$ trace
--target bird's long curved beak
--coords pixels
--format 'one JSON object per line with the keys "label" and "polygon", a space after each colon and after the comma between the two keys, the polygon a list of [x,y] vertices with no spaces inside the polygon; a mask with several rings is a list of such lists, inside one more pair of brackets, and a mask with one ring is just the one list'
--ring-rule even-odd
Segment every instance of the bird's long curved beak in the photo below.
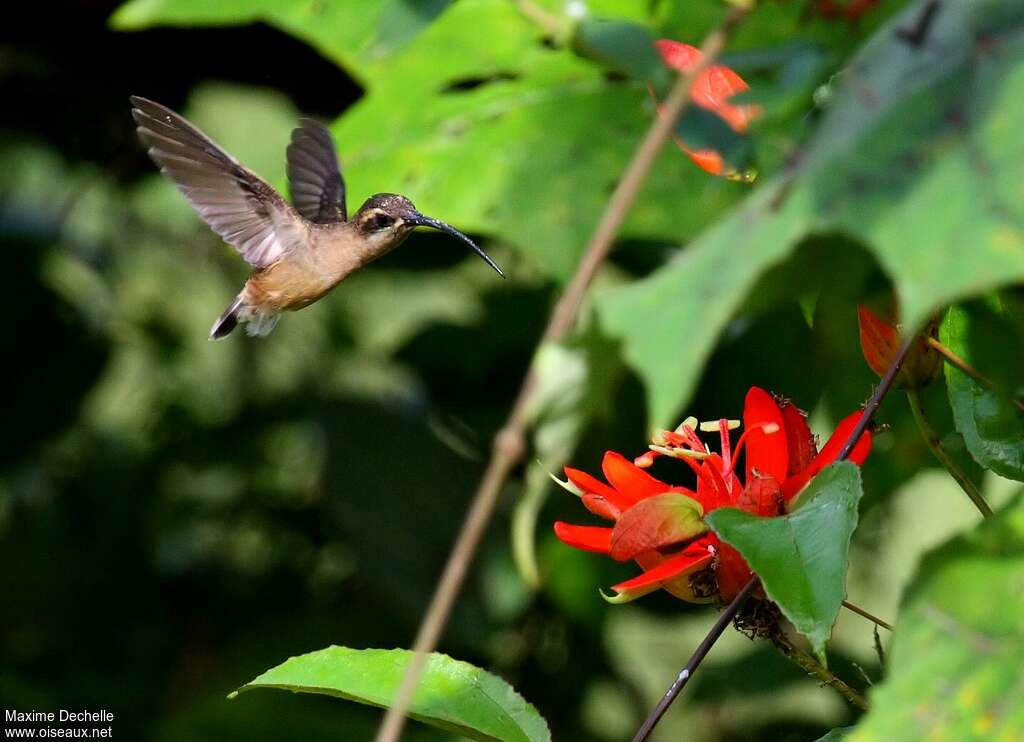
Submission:
{"label": "bird's long curved beak", "polygon": [[485,262],[493,268],[498,274],[504,278],[505,274],[484,250],[476,244],[465,234],[446,223],[418,212],[410,217],[406,218],[406,223],[418,226],[426,226],[444,232],[453,236],[465,243],[481,256]]}

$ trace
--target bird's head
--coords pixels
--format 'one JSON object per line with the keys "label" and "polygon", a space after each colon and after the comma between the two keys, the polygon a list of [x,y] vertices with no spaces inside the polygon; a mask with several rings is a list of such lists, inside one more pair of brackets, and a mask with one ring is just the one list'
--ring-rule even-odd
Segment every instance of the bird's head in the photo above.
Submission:
{"label": "bird's head", "polygon": [[401,195],[381,193],[370,197],[362,206],[352,220],[361,235],[377,247],[382,253],[400,244],[409,233],[418,226],[428,227],[450,234],[463,242],[476,252],[500,275],[505,276],[496,263],[477,245],[466,235],[448,224],[420,213],[410,200]]}

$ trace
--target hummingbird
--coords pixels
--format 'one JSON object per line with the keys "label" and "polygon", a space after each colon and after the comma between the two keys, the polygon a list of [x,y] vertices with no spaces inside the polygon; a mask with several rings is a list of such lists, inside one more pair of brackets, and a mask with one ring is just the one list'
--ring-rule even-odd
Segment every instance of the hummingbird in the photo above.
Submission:
{"label": "hummingbird", "polygon": [[504,278],[500,267],[466,235],[445,222],[420,213],[409,199],[399,194],[379,193],[368,198],[350,220],[347,215],[345,187],[330,130],[312,118],[301,118],[286,150],[286,168],[293,204],[289,204],[272,186],[240,163],[184,117],[162,105],[141,97],[131,96],[132,112],[140,139],[163,174],[170,178],[209,227],[234,249],[254,268],[243,288],[211,327],[210,340],[222,339],[242,323],[250,336],[267,336],[277,324],[282,311],[296,311],[314,303],[352,273],[400,245],[418,225],[440,230],[464,242]]}

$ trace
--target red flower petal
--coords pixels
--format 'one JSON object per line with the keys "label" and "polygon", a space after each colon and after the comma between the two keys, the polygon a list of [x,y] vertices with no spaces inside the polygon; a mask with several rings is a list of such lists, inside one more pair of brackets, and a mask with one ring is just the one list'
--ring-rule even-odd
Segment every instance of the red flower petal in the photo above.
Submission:
{"label": "red flower petal", "polygon": [[694,150],[687,147],[680,137],[675,137],[676,143],[690,158],[696,165],[706,172],[713,175],[724,175],[726,171],[725,163],[722,157],[717,151],[708,149]]}
{"label": "red flower petal", "polygon": [[698,488],[696,498],[704,508],[706,513],[723,506],[728,506],[732,504],[732,497],[721,471],[724,463],[718,454],[713,454],[700,465],[698,475]]}
{"label": "red flower petal", "polygon": [[785,423],[784,427],[788,451],[789,461],[787,477],[797,473],[809,465],[817,452],[817,448],[814,437],[807,423],[805,414],[789,401],[783,401],[780,406]]}
{"label": "red flower petal", "polygon": [[[856,426],[862,413],[858,411],[849,415],[841,421],[824,447],[814,458],[808,467],[786,480],[782,487],[783,495],[787,502],[794,496],[819,472],[824,468],[835,461],[850,435]],[[849,456],[848,460],[861,465],[867,457],[871,449],[872,441],[872,434],[867,429],[862,435]]]}
{"label": "red flower petal", "polygon": [[621,592],[631,591],[652,585],[696,571],[708,565],[713,557],[704,544],[693,544],[681,553],[669,557],[653,568],[636,577],[613,586],[614,591]]}
{"label": "red flower petal", "polygon": [[749,566],[738,551],[727,543],[721,542],[719,547],[718,562],[715,569],[715,573],[718,584],[719,594],[722,600],[727,602],[732,600],[748,582],[752,574]]}
{"label": "red flower petal", "polygon": [[[735,105],[728,102],[729,98],[750,88],[743,79],[731,69],[722,65],[713,65],[700,73],[694,81],[690,96],[694,103],[721,116],[734,130],[741,133],[746,130],[750,122],[758,113],[758,107],[750,105]],[[655,42],[656,47],[666,66],[681,71],[686,71],[702,57],[700,50],[690,45],[672,40],[662,39]],[[689,148],[676,136],[677,144],[697,165],[707,172],[716,175],[726,174],[725,163],[719,153],[710,149],[694,150]]]}
{"label": "red flower petal", "polygon": [[622,511],[602,496],[586,493],[581,496],[581,500],[584,506],[592,513],[601,517],[614,521],[618,519]]}
{"label": "red flower petal", "polygon": [[679,71],[685,71],[702,57],[700,50],[690,45],[673,40],[661,39],[654,42],[656,47],[666,66]]}
{"label": "red flower petal", "polygon": [[[879,317],[866,307],[858,305],[859,338],[863,355],[868,364],[880,377],[884,376],[898,354],[903,342],[898,328]],[[917,388],[925,386],[933,381],[942,370],[943,362],[941,356],[930,346],[924,337],[917,337],[895,380],[895,388]]]}
{"label": "red flower petal", "polygon": [[586,472],[565,466],[564,471],[570,481],[586,494],[592,494],[604,499],[618,512],[626,509],[632,504],[631,500],[622,496],[612,487],[602,482]]}
{"label": "red flower petal", "polygon": [[611,546],[612,528],[597,526],[579,526],[557,521],[553,524],[555,533],[562,542],[574,548],[589,551],[607,554],[610,550]]}
{"label": "red flower petal", "polygon": [[[786,422],[779,406],[769,393],[758,387],[751,387],[746,396],[744,406],[743,421],[746,437],[746,477],[749,482],[755,469],[763,476],[773,477],[780,483],[785,480],[789,467],[787,437],[784,432]],[[778,430],[770,435],[757,427],[766,423],[778,425]]]}
{"label": "red flower petal", "polygon": [[785,507],[779,482],[773,477],[761,477],[755,475],[747,480],[746,486],[737,500],[737,505],[744,510],[760,517],[772,517],[780,515]]}
{"label": "red flower petal", "polygon": [[[691,96],[694,103],[721,116],[735,131],[743,133],[757,113],[757,106],[739,106],[729,103],[728,99],[737,94],[748,90],[749,86],[740,76],[731,69],[723,65],[712,65],[700,73],[695,80],[691,92]],[[666,66],[684,72],[698,62],[702,57],[700,50],[690,45],[672,40],[662,39],[654,42]]]}
{"label": "red flower petal", "polygon": [[860,345],[865,359],[871,369],[880,377],[884,376],[900,349],[901,341],[899,332],[893,325],[883,320],[865,306],[858,305],[858,320]]}
{"label": "red flower petal", "polygon": [[740,106],[728,103],[730,97],[749,89],[749,85],[737,74],[729,68],[721,65],[713,65],[698,76],[691,91],[692,100],[697,104],[720,115],[735,130],[741,133],[747,129],[756,112],[756,106]]}
{"label": "red flower petal", "polygon": [[609,483],[614,487],[625,506],[620,506],[620,510],[625,510],[631,505],[647,497],[667,492],[673,489],[671,486],[653,477],[617,452],[609,451],[605,454],[602,463],[602,470]]}

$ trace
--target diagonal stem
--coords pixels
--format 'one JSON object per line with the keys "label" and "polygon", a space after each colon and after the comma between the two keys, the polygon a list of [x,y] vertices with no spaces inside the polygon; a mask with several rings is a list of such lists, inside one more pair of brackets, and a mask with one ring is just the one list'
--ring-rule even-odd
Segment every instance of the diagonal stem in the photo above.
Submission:
{"label": "diagonal stem", "polygon": [[[690,658],[687,664],[655,708],[643,723],[632,742],[645,742],[653,729],[686,684],[700,663],[723,632],[725,627],[738,612],[760,581],[755,574],[728,606]],[[870,425],[882,401],[890,390],[898,373],[915,342],[915,337],[911,336],[902,346],[863,410],[857,423],[836,459],[837,462],[846,460],[865,431]]]}
{"label": "diagonal stem", "polygon": [[906,393],[914,419],[926,444],[940,464],[944,467],[961,488],[984,517],[992,517],[994,513],[975,484],[961,469],[945,449],[939,437],[927,419],[920,395],[916,389],[907,389]]}
{"label": "diagonal stem", "polygon": [[[995,389],[993,381],[976,369],[969,363],[954,352],[947,346],[937,339],[929,336],[926,340],[929,346],[941,355],[946,362],[954,366],[983,385],[990,389]],[[1014,399],[1013,402],[1020,410],[1024,411],[1024,400]]]}
{"label": "diagonal stem", "polygon": [[868,710],[868,702],[862,694],[853,688],[813,657],[797,647],[786,637],[780,633],[773,637],[772,641],[781,653],[808,673],[815,676],[825,684],[835,688],[848,702],[862,710]]}
{"label": "diagonal stem", "polygon": [[[429,653],[436,647],[507,477],[522,458],[526,449],[525,433],[529,422],[527,411],[536,383],[535,364],[530,364],[507,422],[495,437],[491,457],[415,639],[412,656],[401,683],[376,735],[375,742],[397,742]],[[702,58],[677,79],[659,115],[655,118],[612,195],[572,278],[554,309],[540,344],[562,341],[572,329],[591,283],[611,250],[615,238],[649,173],[660,150],[674,129],[675,123],[691,102],[690,91],[697,76],[709,66],[720,53],[732,31],[749,12],[749,8],[734,6],[722,24],[709,34],[701,47]]]}
{"label": "diagonal stem", "polygon": [[689,679],[729,624],[731,623],[746,600],[758,585],[759,581],[757,577],[753,577],[721,614],[674,681],[633,737],[632,742],[644,742],[665,713],[685,686]]}
{"label": "diagonal stem", "polygon": [[892,625],[877,617],[860,607],[846,600],[842,600],[842,606],[870,621],[876,625],[886,629],[890,632],[894,630]]}

